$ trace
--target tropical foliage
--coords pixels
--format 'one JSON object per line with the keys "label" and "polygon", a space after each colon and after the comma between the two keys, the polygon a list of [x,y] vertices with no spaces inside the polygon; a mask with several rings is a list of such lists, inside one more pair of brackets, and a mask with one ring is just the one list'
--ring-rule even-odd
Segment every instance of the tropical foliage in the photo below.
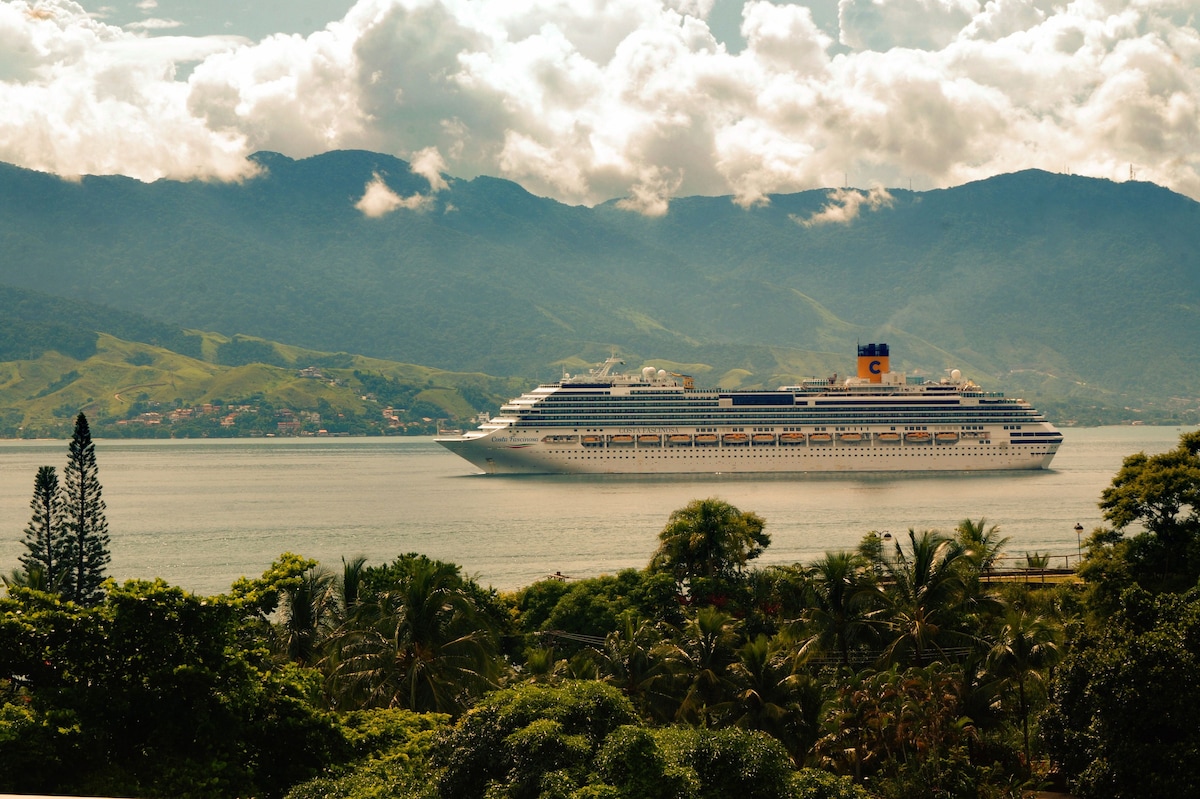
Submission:
{"label": "tropical foliage", "polygon": [[[649,567],[586,580],[547,579],[505,596],[481,587],[452,564],[409,553],[381,566],[347,558],[338,571],[286,552],[259,579],[240,579],[226,595],[201,598],[160,582],[112,583],[88,605],[48,592],[38,569],[16,573],[0,606],[0,791],[154,796],[439,797],[756,797],[824,798],[1017,797],[1054,779],[1083,797],[1186,796],[1200,789],[1200,772],[1185,754],[1200,747],[1194,720],[1200,712],[1200,594],[1175,591],[1116,531],[1096,531],[1083,572],[1125,585],[1114,595],[1097,587],[1000,582],[1001,531],[984,520],[963,519],[951,534],[912,530],[898,540],[870,531],[855,552],[832,552],[807,565],[753,569],[751,555],[767,545],[759,517],[710,498],[673,513]],[[1196,536],[1188,469],[1135,458],[1145,491],[1157,482],[1159,464],[1174,477],[1153,494],[1176,538]],[[1135,482],[1128,468],[1113,483],[1121,493]],[[1159,513],[1139,535],[1156,536]]]}

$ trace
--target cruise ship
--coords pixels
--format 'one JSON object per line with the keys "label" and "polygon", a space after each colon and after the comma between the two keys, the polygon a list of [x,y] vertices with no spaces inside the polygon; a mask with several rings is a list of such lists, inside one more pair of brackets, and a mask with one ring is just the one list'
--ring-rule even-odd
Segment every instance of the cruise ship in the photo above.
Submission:
{"label": "cruise ship", "polygon": [[617,371],[622,362],[614,357],[584,375],[565,375],[559,382],[542,385],[503,405],[498,415],[471,431],[434,439],[487,474],[645,474],[1030,470],[1047,468],[1064,437],[1028,402],[983,390],[955,369],[939,381],[890,371],[888,344],[859,345],[857,377],[812,379],[773,390],[697,389],[691,377],[649,367],[629,375]]}

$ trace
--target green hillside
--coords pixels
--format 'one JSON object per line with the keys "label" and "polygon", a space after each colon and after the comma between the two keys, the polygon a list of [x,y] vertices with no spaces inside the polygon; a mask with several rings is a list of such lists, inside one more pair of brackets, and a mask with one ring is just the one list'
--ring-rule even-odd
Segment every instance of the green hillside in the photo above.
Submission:
{"label": "green hillside", "polygon": [[77,412],[87,413],[97,436],[174,437],[272,435],[431,434],[442,424],[465,424],[482,411],[493,411],[519,387],[512,381],[476,374],[464,374],[343,354],[326,354],[244,337],[235,341],[215,334],[194,335],[207,352],[217,353],[231,344],[252,345],[272,351],[271,364],[257,363],[229,366],[183,355],[162,348],[99,334],[85,358],[48,350],[35,358],[0,362],[0,437],[67,437]]}
{"label": "green hillside", "polygon": [[[849,371],[858,340],[892,343],[894,366],[931,375],[955,367],[989,387],[1023,395],[1075,421],[1195,418],[1200,355],[1189,343],[1200,335],[1200,204],[1156,186],[1029,171],[929,193],[892,190],[889,199],[846,224],[804,225],[832,201],[827,189],[776,196],[766,205],[743,210],[727,198],[681,197],[662,218],[645,218],[608,204],[593,209],[561,205],[494,178],[453,180],[420,211],[402,210],[371,220],[353,206],[376,173],[402,198],[430,190],[401,160],[372,152],[334,152],[299,161],[260,153],[261,176],[236,184],[164,181],[148,184],[118,177],[90,177],[73,182],[0,164],[0,281],[62,299],[95,303],[168,323],[159,333],[122,332],[98,320],[90,328],[199,358],[196,336],[165,337],[170,329],[218,330],[232,339],[208,344],[202,359],[216,364],[296,366],[263,340],[466,372],[520,377],[523,385],[621,353],[632,363],[685,364],[705,383],[767,387],[815,374]],[[28,358],[41,352],[36,341],[59,340],[61,352],[81,359],[88,345],[55,328],[72,310],[25,317],[25,333],[0,330],[0,358]]]}

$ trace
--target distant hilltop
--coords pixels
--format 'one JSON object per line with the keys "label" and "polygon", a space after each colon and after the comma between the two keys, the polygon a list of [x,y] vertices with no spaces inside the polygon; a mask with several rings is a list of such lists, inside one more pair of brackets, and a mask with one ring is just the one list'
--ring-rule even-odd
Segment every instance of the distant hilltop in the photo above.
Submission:
{"label": "distant hilltop", "polygon": [[[159,181],[148,185],[120,177],[88,177],[76,182],[0,164],[0,233],[6,244],[5,284],[145,320],[137,337],[94,327],[128,341],[147,341],[208,363],[220,360],[182,330],[217,331],[228,360],[246,364],[270,358],[254,341],[502,377],[545,379],[601,361],[616,350],[630,361],[689,373],[706,385],[769,387],[847,369],[855,341],[892,341],[898,369],[936,374],[954,367],[983,385],[1036,400],[1055,420],[1193,419],[1200,283],[1200,205],[1153,184],[1101,180],[1029,170],[944,190],[822,189],[772,197],[763,205],[742,209],[728,197],[681,197],[662,218],[646,218],[607,203],[594,208],[564,206],[497,178],[445,179],[437,192],[404,161],[376,153],[343,150],[300,160],[259,153],[263,174],[241,183]],[[22,321],[64,334],[62,316]],[[402,202],[365,203],[370,191]]]}

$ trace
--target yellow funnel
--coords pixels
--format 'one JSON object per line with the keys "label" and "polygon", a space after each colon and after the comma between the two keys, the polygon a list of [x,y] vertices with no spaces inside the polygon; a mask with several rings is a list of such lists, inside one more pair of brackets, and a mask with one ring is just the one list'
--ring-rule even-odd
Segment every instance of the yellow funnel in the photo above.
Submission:
{"label": "yellow funnel", "polygon": [[887,344],[876,344],[858,345],[858,377],[873,383],[878,383],[882,381],[882,375],[890,371],[889,362],[889,348]]}

